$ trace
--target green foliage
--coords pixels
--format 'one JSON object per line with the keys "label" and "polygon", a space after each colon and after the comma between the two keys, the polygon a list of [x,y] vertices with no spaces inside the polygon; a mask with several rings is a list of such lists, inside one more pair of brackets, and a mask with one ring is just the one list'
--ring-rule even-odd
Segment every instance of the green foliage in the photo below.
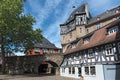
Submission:
{"label": "green foliage", "polygon": [[3,51],[5,52],[11,48],[11,46],[14,46],[15,50],[19,50],[21,48],[19,47],[24,47],[26,50],[32,47],[34,43],[40,41],[42,37],[41,32],[43,32],[39,29],[34,30],[32,26],[35,22],[35,18],[34,18],[30,15],[26,15],[22,13],[23,11],[23,7],[22,7],[25,1],[26,0],[0,0],[0,33],[1,45],[4,47],[1,49],[5,49]]}

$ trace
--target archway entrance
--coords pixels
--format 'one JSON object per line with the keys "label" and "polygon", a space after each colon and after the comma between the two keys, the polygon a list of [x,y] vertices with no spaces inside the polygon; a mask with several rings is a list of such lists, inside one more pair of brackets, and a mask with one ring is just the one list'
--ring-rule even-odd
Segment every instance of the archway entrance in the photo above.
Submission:
{"label": "archway entrance", "polygon": [[58,70],[56,69],[58,69],[58,65],[54,62],[50,61],[44,61],[46,62],[42,62],[39,66],[38,69],[38,73],[41,74],[49,74],[52,75],[50,74],[55,75],[56,74]]}

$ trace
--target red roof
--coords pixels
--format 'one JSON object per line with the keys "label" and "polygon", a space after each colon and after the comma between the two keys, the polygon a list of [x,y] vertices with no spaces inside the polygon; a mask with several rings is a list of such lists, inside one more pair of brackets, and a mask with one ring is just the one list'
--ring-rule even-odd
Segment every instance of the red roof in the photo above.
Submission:
{"label": "red roof", "polygon": [[[120,32],[116,33],[114,33],[107,35],[107,28],[108,28],[115,25],[120,23],[120,20],[117,20],[105,26],[100,29],[93,32],[91,33],[93,33],[91,38],[89,42],[84,44],[82,39],[84,38],[84,37],[79,40],[81,40],[79,44],[75,47],[77,48],[73,48],[69,47],[66,51],[65,54],[69,54],[72,53],[86,49],[101,45],[107,43],[114,41],[119,38],[120,38]],[[87,36],[86,34],[85,38]]]}

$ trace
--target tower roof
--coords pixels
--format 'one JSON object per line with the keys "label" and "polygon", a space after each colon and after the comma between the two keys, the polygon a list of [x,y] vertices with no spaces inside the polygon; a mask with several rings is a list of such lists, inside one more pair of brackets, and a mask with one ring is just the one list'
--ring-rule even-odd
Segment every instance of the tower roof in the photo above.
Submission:
{"label": "tower roof", "polygon": [[75,18],[73,17],[77,14],[81,14],[85,13],[85,4],[82,5],[73,11],[69,17],[67,21],[69,21]]}

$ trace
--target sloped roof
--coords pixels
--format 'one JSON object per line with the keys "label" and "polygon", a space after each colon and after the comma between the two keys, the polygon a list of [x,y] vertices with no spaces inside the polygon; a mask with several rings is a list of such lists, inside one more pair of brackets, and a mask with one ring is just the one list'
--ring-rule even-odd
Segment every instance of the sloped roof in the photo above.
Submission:
{"label": "sloped roof", "polygon": [[118,39],[120,39],[120,32],[111,34],[110,35],[106,35],[106,28],[108,28],[115,25],[120,23],[120,20],[116,20],[118,21],[115,21],[105,26],[100,29],[95,31],[92,36],[92,38],[89,43],[83,44],[82,40],[80,39],[81,40],[80,43],[75,47],[77,48],[72,48],[70,47],[66,50],[65,55],[68,54],[83,50],[97,46],[104,44],[109,43]]}
{"label": "sloped roof", "polygon": [[36,43],[34,46],[35,47],[44,48],[57,49],[58,49],[56,46],[44,37],[43,38],[41,41],[41,42]]}
{"label": "sloped roof", "polygon": [[[88,25],[98,22],[102,20],[104,20],[110,17],[114,16],[118,14],[120,15],[120,6],[117,7],[113,9],[109,10],[108,10],[105,12],[101,14],[96,16],[97,17],[90,18],[90,20],[89,20],[87,25]],[[116,10],[119,10],[119,12],[116,12]],[[100,18],[99,19],[99,20],[96,19]]]}
{"label": "sloped roof", "polygon": [[[96,23],[109,18],[116,15],[120,15],[120,6],[117,7],[109,10],[108,10],[105,12],[104,12],[101,14],[94,17],[91,17],[91,14],[89,13],[90,18],[89,19],[87,24],[85,25],[88,26],[92,24]],[[86,13],[85,8],[85,6],[88,4],[86,3],[82,5],[73,11],[69,17],[64,24],[60,24],[63,25],[65,25],[71,21],[74,20],[75,16],[75,15],[80,14]],[[116,10],[119,10],[117,13]],[[96,19],[100,18],[99,19],[99,20]]]}

